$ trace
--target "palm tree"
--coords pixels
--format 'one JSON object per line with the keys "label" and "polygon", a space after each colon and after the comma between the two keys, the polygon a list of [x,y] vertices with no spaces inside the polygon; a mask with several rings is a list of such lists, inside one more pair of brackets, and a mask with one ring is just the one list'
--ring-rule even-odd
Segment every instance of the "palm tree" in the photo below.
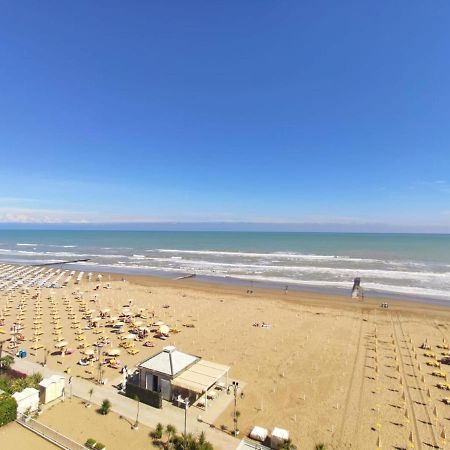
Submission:
{"label": "palm tree", "polygon": [[47,363],[48,356],[50,352],[49,349],[45,348],[44,351],[44,357],[43,366],[46,367]]}
{"label": "palm tree", "polygon": [[91,387],[88,392],[89,394],[89,401],[86,405],[86,407],[90,407],[92,402],[92,396],[94,391],[92,387]]}
{"label": "palm tree", "polygon": [[139,421],[138,423],[139,416],[140,404],[140,400],[138,396],[136,394],[134,397],[135,402],[136,400],[137,402],[137,412],[135,424],[131,427],[134,429],[138,429]]}
{"label": "palm tree", "polygon": [[153,439],[155,444],[159,442],[162,437],[164,429],[163,425],[161,423],[157,423],[157,424],[154,430],[152,431],[151,431],[150,435]]}
{"label": "palm tree", "polygon": [[213,447],[211,443],[207,441],[206,440],[205,433],[202,431],[198,438],[197,442],[198,450],[213,450]]}
{"label": "palm tree", "polygon": [[169,449],[173,448],[173,442],[177,432],[175,426],[168,424],[166,427],[165,431],[167,436],[167,448]]}
{"label": "palm tree", "polygon": [[238,425],[238,420],[241,414],[240,411],[236,410],[235,412],[235,416],[233,420],[235,423],[235,429],[234,433],[236,436],[239,432]]}

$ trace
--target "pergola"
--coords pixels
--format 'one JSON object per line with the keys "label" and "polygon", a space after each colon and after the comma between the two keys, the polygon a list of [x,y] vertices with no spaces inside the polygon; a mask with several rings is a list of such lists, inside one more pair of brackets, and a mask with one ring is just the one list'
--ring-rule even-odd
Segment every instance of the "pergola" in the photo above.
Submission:
{"label": "pergola", "polygon": [[205,396],[205,409],[207,409],[207,401],[208,391],[226,375],[226,382],[225,386],[228,386],[228,374],[230,367],[220,364],[204,360],[200,360],[194,364],[172,380],[172,386],[187,390]]}

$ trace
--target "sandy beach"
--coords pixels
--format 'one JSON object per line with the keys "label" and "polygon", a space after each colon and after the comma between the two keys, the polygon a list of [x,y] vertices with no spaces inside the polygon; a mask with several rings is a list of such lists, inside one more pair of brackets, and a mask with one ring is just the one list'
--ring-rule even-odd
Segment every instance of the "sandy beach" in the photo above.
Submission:
{"label": "sandy beach", "polygon": [[[194,280],[174,280],[104,274],[101,282],[83,280],[80,285],[71,284],[61,289],[42,289],[41,296],[43,331],[39,341],[43,349],[31,351],[33,332],[33,289],[29,293],[23,323],[25,340],[19,347],[29,350],[29,359],[39,362],[44,360],[44,348],[56,350],[49,306],[50,298],[59,314],[62,333],[70,349],[83,342],[93,342],[97,337],[92,329],[84,331],[85,341],[79,341],[68,315],[69,305],[81,322],[79,291],[87,308],[99,311],[108,307],[111,315],[119,314],[125,305],[134,313],[144,309],[144,322],[159,320],[179,331],[164,341],[150,337],[154,347],[145,347],[141,341],[134,344],[140,352],[132,356],[121,348],[120,363],[132,367],[170,343],[187,352],[230,366],[230,377],[245,383],[244,398],[238,400],[239,426],[242,435],[247,434],[254,424],[270,429],[275,426],[289,430],[293,441],[302,448],[312,448],[317,442],[323,442],[334,448],[374,449],[378,439],[387,447],[406,448],[411,433],[415,448],[425,448],[429,445],[442,445],[441,431],[448,426],[446,418],[450,408],[441,401],[446,393],[436,387],[437,382],[445,381],[432,375],[434,368],[425,364],[430,360],[419,347],[426,339],[439,358],[450,336],[450,308],[413,302],[372,299],[367,298],[362,302],[345,297],[267,289],[254,289],[250,295],[246,287],[201,283]],[[72,375],[93,380],[97,375],[95,367],[82,367],[76,363],[82,356],[78,348],[74,353],[63,358],[59,355],[50,355],[47,362],[50,367],[60,371],[70,369]],[[233,429],[231,406],[215,422],[215,426]],[[117,369],[105,368],[104,377],[111,383],[122,379]],[[111,347],[118,347],[120,342],[111,329],[102,327]],[[2,329],[7,331],[16,317],[13,307]],[[17,291],[10,296],[9,303],[17,307],[22,295]],[[1,294],[0,305],[2,311],[8,300],[8,295]],[[379,308],[382,301],[389,302],[389,309]],[[268,326],[253,326],[264,323]]]}

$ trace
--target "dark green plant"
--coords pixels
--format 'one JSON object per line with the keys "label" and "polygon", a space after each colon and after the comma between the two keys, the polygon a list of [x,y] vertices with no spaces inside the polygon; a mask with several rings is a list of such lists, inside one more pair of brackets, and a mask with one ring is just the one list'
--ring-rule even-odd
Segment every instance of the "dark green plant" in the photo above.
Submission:
{"label": "dark green plant", "polygon": [[90,438],[88,438],[85,443],[85,446],[89,448],[94,448],[94,447],[96,443],[96,441],[94,439]]}
{"label": "dark green plant", "polygon": [[11,367],[14,362],[14,357],[10,356],[12,355],[7,355],[1,358],[0,359],[0,369],[7,370]]}
{"label": "dark green plant", "polygon": [[15,420],[17,416],[17,404],[16,400],[12,397],[8,395],[0,395],[0,427],[6,424]]}
{"label": "dark green plant", "polygon": [[[169,425],[164,429],[160,423],[160,426],[157,433],[156,428],[151,434],[154,439],[154,444],[166,450],[214,450],[212,444],[206,440],[205,434],[203,432],[197,437],[190,433],[186,435],[182,434],[176,434],[175,426]],[[160,439],[155,437],[161,432]],[[163,433],[168,436],[163,437]]]}
{"label": "dark green plant", "polygon": [[326,450],[326,448],[325,444],[321,443],[315,445],[315,450]]}
{"label": "dark green plant", "polygon": [[160,423],[158,423],[155,428],[150,434],[151,437],[156,440],[161,439],[162,437],[163,432],[164,428],[162,424]]}
{"label": "dark green plant", "polygon": [[297,450],[297,447],[292,443],[291,439],[287,439],[283,444],[280,449],[281,450]]}
{"label": "dark green plant", "polygon": [[106,415],[110,412],[111,406],[112,406],[110,401],[108,399],[104,399],[100,407],[99,411],[102,415]]}
{"label": "dark green plant", "polygon": [[101,450],[105,449],[105,445],[99,442],[97,442],[94,447],[95,449],[96,450]]}

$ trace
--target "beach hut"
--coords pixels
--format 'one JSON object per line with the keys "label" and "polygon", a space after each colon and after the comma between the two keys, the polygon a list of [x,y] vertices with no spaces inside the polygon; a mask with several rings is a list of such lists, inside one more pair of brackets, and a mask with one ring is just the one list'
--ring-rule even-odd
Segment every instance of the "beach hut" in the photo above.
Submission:
{"label": "beach hut", "polygon": [[28,411],[33,412],[37,410],[39,406],[39,391],[34,388],[26,388],[20,392],[15,392],[17,393],[12,394],[17,403],[17,416],[19,417]]}
{"label": "beach hut", "polygon": [[271,448],[277,450],[281,448],[286,442],[289,438],[289,433],[287,430],[275,427],[272,431],[271,434]]}
{"label": "beach hut", "polygon": [[39,384],[40,394],[40,399],[41,403],[46,404],[54,400],[63,396],[64,389],[65,385],[65,377],[60,375],[53,375],[48,378],[44,378]]}
{"label": "beach hut", "polygon": [[268,435],[268,430],[262,427],[258,426],[254,426],[252,430],[249,435],[251,439],[261,442],[265,441]]}

